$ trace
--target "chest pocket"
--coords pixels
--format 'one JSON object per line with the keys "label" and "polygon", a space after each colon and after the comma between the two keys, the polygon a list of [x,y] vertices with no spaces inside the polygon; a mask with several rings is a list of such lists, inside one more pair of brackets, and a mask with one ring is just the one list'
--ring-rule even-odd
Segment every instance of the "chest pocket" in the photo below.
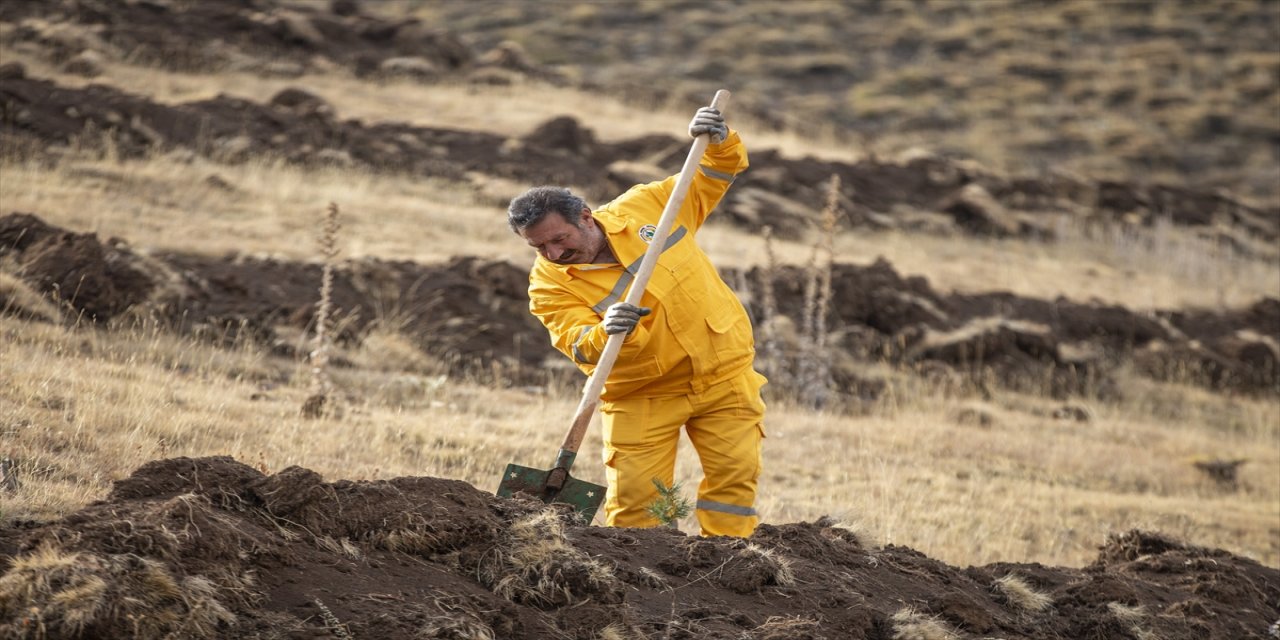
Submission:
{"label": "chest pocket", "polygon": [[660,267],[664,267],[669,271],[676,273],[693,258],[696,251],[693,235],[689,232],[687,227],[681,226],[674,229],[668,237],[658,263]]}

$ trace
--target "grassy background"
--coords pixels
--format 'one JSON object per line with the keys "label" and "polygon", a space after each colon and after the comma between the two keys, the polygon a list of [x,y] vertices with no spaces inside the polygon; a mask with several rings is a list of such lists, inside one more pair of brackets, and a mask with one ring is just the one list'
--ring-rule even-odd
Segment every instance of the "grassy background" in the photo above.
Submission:
{"label": "grassy background", "polygon": [[[528,84],[497,86],[364,81],[340,70],[285,80],[234,72],[179,73],[109,61],[99,81],[170,103],[228,94],[263,101],[285,86],[303,86],[332,102],[340,116],[522,134],[553,115],[573,114],[605,138],[683,130],[691,108],[722,84],[735,90],[734,122],[752,148],[849,160],[923,145],[1005,170],[1065,168],[1121,177],[1189,179],[1274,202],[1274,132],[1280,59],[1254,44],[1274,34],[1276,18],[1265,3],[1154,3],[1140,16],[1111,3],[883,3],[883,10],[830,2],[582,4],[543,20],[532,3],[387,3],[370,5],[385,13],[423,15],[457,28],[478,45],[514,38],[532,55],[588,82],[597,66],[634,85],[593,91]],[[878,543],[904,544],[955,565],[1018,560],[1077,566],[1091,561],[1106,532],[1150,527],[1280,566],[1280,404],[1275,397],[1237,398],[1123,375],[1124,401],[1084,404],[1091,421],[1054,419],[1059,402],[1008,392],[962,397],[914,378],[895,378],[885,399],[858,416],[805,411],[778,399],[770,409],[760,510],[774,524],[831,515],[863,529]],[[457,478],[492,489],[504,464],[548,465],[573,413],[574,388],[500,389],[446,376],[394,330],[394,321],[340,354],[353,365],[334,371],[342,413],[319,421],[297,416],[310,379],[304,363],[276,357],[250,343],[225,350],[161,332],[126,318],[107,329],[33,323],[0,317],[0,453],[20,461],[21,491],[0,493],[4,520],[56,517],[104,495],[112,482],[155,457],[227,454],[272,472],[297,463],[335,479],[426,475]],[[29,211],[57,225],[124,239],[139,248],[316,259],[315,234],[325,204],[335,201],[343,208],[342,256],[435,261],[454,255],[482,255],[528,264],[533,256],[505,227],[502,208],[483,181],[460,183],[291,166],[266,157],[239,166],[162,156],[132,162],[75,151],[52,163],[0,159],[0,212]],[[1159,226],[1098,241],[1067,225],[1053,244],[878,232],[845,233],[835,240],[836,254],[860,263],[884,256],[903,274],[926,276],[939,291],[1009,290],[1020,295],[1118,303],[1134,309],[1245,304],[1280,291],[1280,264],[1221,253],[1182,230]],[[718,265],[748,267],[761,262],[760,238],[713,224],[699,238]],[[1235,490],[1211,481],[1191,465],[1197,459],[1247,458]],[[23,61],[32,75],[83,85],[24,51],[0,49],[0,58]],[[1213,112],[1230,115],[1230,133],[1199,141],[1190,133]],[[600,482],[597,427],[591,429],[577,472]],[[733,37],[716,37],[727,7],[771,14],[737,21]],[[677,18],[685,28],[603,29],[634,14],[661,26]],[[787,264],[807,261],[808,242],[780,242],[777,251]],[[678,473],[690,494],[698,479],[696,461],[686,446]],[[732,73],[686,66],[736,59]],[[21,293],[24,286],[0,268],[0,289]],[[664,64],[682,71],[671,83],[652,82]],[[1152,148],[1175,160],[1143,167]],[[1185,154],[1204,163],[1188,174],[1177,163]],[[940,55],[952,40],[967,54]],[[643,69],[613,63],[644,58]],[[1201,36],[1185,35],[1194,18]],[[782,91],[778,78],[799,78]]]}
{"label": "grassy background", "polygon": [[622,95],[671,106],[729,85],[743,95],[737,106],[771,124],[826,134],[886,156],[917,146],[976,161],[993,168],[1023,172],[1067,170],[1127,178],[1161,179],[1208,188],[1222,187],[1275,204],[1280,203],[1280,118],[1280,60],[1274,43],[1280,40],[1280,12],[1268,0],[1227,0],[1209,3],[1187,0],[1136,1],[894,0],[875,2],[704,0],[652,0],[628,3],[553,3],[553,12],[540,4],[494,1],[469,3],[397,1],[376,4],[378,12],[392,16],[415,16],[456,29],[482,50],[505,40],[519,44],[533,59],[554,65],[568,77],[599,85],[601,95]]}

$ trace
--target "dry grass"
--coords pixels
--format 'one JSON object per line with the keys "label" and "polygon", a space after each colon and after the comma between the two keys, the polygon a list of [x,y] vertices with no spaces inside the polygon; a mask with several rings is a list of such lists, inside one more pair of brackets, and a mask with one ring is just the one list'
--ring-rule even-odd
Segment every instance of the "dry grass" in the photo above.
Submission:
{"label": "dry grass", "polygon": [[566,539],[562,516],[550,508],[515,521],[507,531],[505,540],[484,556],[476,570],[477,578],[497,595],[513,602],[542,607],[558,607],[572,604],[593,596],[604,602],[617,602],[621,600],[622,583],[607,566],[578,550]]}
{"label": "dry grass", "polygon": [[[437,262],[459,254],[531,263],[533,253],[506,228],[503,208],[479,195],[473,185],[333,169],[307,170],[268,160],[228,166],[196,158],[187,163],[165,160],[119,162],[71,156],[54,168],[0,159],[0,211],[33,212],[53,224],[125,239],[137,247],[215,254],[269,255],[298,260],[312,260],[315,252],[295,238],[312,236],[318,203],[337,202],[344,210],[344,256]],[[925,276],[937,290],[970,292],[1000,290],[1043,298],[1094,299],[1139,310],[1185,306],[1248,305],[1262,295],[1280,296],[1280,261],[1232,255],[1182,228],[1162,227],[1149,236],[1113,229],[1100,239],[1087,235],[1081,225],[1065,220],[1058,243],[944,237],[893,231],[841,233],[835,240],[834,252],[844,260],[867,263],[882,255],[904,274]],[[700,232],[700,243],[720,266],[749,267],[764,263],[763,251],[742,251],[743,246],[763,246],[763,239],[736,229],[713,224]],[[804,264],[812,250],[812,242],[776,242],[774,248],[781,264]],[[208,182],[213,174],[235,187],[231,193]]]}
{"label": "dry grass", "polygon": [[[1125,3],[1084,0],[1049,3],[1031,10],[1018,2],[855,3],[795,0],[785,3],[745,3],[723,10],[663,11],[661,3],[633,3],[610,12],[619,23],[654,25],[620,31],[595,28],[607,22],[596,5],[553,14],[512,3],[480,13],[454,3],[377,3],[383,15],[413,15],[461,30],[480,43],[508,39],[522,44],[535,59],[555,65],[568,75],[608,82],[622,76],[634,84],[673,87],[673,91],[706,85],[705,78],[732,77],[743,100],[753,98],[788,123],[838,122],[837,131],[884,155],[924,144],[1001,169],[1069,169],[1104,176],[1223,186],[1276,202],[1276,160],[1252,131],[1274,131],[1280,59],[1270,55],[1275,34],[1274,9],[1264,0],[1234,3]],[[724,37],[687,39],[684,46],[671,48],[659,34],[692,26]],[[1228,122],[1224,130],[1215,130],[1214,121]]]}
{"label": "dry grass", "polygon": [[820,637],[821,623],[817,620],[800,617],[771,616],[763,623],[754,629],[743,634],[744,640],[750,640],[756,638],[801,638]]}
{"label": "dry grass", "polygon": [[[212,253],[266,254],[306,260],[314,254],[294,238],[310,234],[317,203],[335,202],[353,214],[344,219],[347,255],[428,261],[464,254],[531,262],[531,252],[506,229],[501,200],[524,187],[400,177],[340,168],[306,170],[267,158],[232,167],[203,159],[166,157],[123,163],[72,155],[53,168],[0,158],[0,211],[27,211],[66,227],[124,238],[138,246]],[[896,231],[843,233],[834,240],[836,255],[865,263],[883,255],[906,274],[926,276],[940,291],[1008,290],[1016,294],[1122,303],[1134,309],[1248,304],[1261,295],[1280,296],[1280,259],[1238,257],[1182,228],[1159,227],[1150,233],[1116,228],[1097,230],[1065,215],[1055,226],[1060,242],[1044,244],[1013,240],[973,240]],[[187,74],[113,62],[96,82],[115,84],[169,103],[210,98],[222,92],[263,102],[286,87],[302,86],[332,102],[340,117],[475,129],[519,136],[551,117],[572,113],[604,139],[681,131],[687,123],[687,104],[661,108],[535,84],[508,87],[367,82],[339,72],[284,79],[232,72]],[[788,132],[770,133],[730,114],[752,149],[777,148],[792,156],[808,155],[851,161],[858,155],[852,147]],[[718,265],[749,266],[761,262],[759,253],[740,250],[759,238],[712,224],[699,238]],[[35,74],[75,87],[91,81],[62,73],[27,53],[0,48],[6,60],[22,61]],[[803,264],[814,242],[777,243],[782,263]],[[999,139],[993,131],[978,131],[977,138]]]}
{"label": "dry grass", "polygon": [[[498,209],[478,204],[470,185],[388,176],[336,168],[308,171],[264,158],[241,165],[221,165],[198,158],[185,162],[162,156],[149,161],[116,162],[73,156],[53,168],[4,160],[0,166],[0,210],[34,213],[57,225],[125,239],[136,246],[212,254],[270,255],[303,260],[314,258],[312,244],[295,240],[314,236],[316,210],[332,201],[353,214],[345,217],[345,254],[433,262],[458,254],[491,256],[513,253],[515,238],[506,227]],[[211,176],[232,187],[214,185]]]}
{"label": "dry grass", "polygon": [[1020,576],[1011,573],[997,579],[993,585],[1006,599],[1008,603],[1021,612],[1033,614],[1041,612],[1052,606],[1053,602],[1052,597],[1035,590]]}
{"label": "dry grass", "polygon": [[793,586],[796,582],[791,560],[781,555],[774,550],[749,543],[735,554],[736,558],[744,561],[760,574],[762,584],[781,586]]}
{"label": "dry grass", "polygon": [[443,617],[429,621],[415,634],[415,639],[426,640],[495,640],[496,637],[491,627],[483,622],[469,615],[464,617]]}
{"label": "dry grass", "polygon": [[[776,401],[770,408],[759,508],[768,523],[814,520],[823,515],[858,523],[876,543],[904,544],[956,565],[1021,560],[1070,565],[1088,564],[1107,531],[1149,527],[1279,565],[1280,545],[1273,528],[1280,517],[1280,404],[1274,399],[1227,398],[1198,389],[1125,378],[1125,402],[1091,407],[1092,421],[1055,421],[1048,400],[1002,392],[976,406],[995,420],[958,426],[948,417],[975,404],[915,382],[895,381],[884,401],[861,418],[810,411]],[[229,454],[269,471],[299,464],[333,479],[426,475],[461,479],[490,491],[507,462],[538,463],[556,449],[573,409],[573,394],[492,388],[443,376],[443,367],[415,350],[388,316],[365,342],[340,354],[356,366],[334,371],[335,383],[350,396],[344,419],[303,420],[296,410],[308,393],[306,364],[270,357],[252,344],[222,350],[140,326],[102,331],[0,317],[0,454],[14,457],[23,482],[19,492],[0,492],[3,518],[47,518],[65,514],[105,495],[110,483],[155,457]],[[500,206],[471,185],[333,169],[306,170],[264,158],[241,166],[161,157],[127,162],[73,155],[52,167],[0,158],[0,213],[27,210],[56,225],[118,237],[145,249],[310,258],[315,210],[329,201],[344,207],[344,255],[435,262],[459,253],[529,263],[533,255],[506,227]],[[1181,229],[1161,228],[1147,235],[1113,230],[1100,237],[1064,221],[1057,244],[937,237],[899,232],[840,233],[834,253],[862,263],[883,255],[905,274],[926,276],[938,291],[1006,291],[1043,298],[1095,299],[1136,309],[1252,303],[1260,294],[1280,295],[1280,264],[1225,254]],[[407,120],[430,126],[490,126],[514,136],[555,114],[575,113],[606,137],[682,130],[688,115],[680,110],[640,110],[594,96],[529,87],[369,85],[338,74],[274,81],[241,74],[181,74],[110,64],[104,82],[146,89],[162,101],[194,100],[224,90],[261,101],[285,86],[305,86],[332,101],[342,117]],[[721,266],[751,267],[763,261],[759,238],[713,223],[698,240]],[[1238,490],[1227,492],[1203,478],[1187,461],[1196,457],[1251,460],[1240,469]],[[38,317],[55,318],[59,312],[0,269],[0,293]],[[751,146],[842,157],[852,152],[807,144],[798,137],[756,135],[744,124]],[[774,243],[782,263],[803,264],[813,242]],[[677,482],[698,484],[694,452],[682,446]],[[588,482],[604,481],[599,464],[581,464],[575,469]],[[394,548],[422,548],[431,542],[404,536],[386,542]],[[598,429],[591,429],[582,451],[599,451]],[[48,75],[37,61],[26,60],[36,75]]]}
{"label": "dry grass", "polygon": [[890,617],[893,630],[892,640],[955,640],[959,637],[942,622],[936,618],[930,617],[911,608],[906,608],[897,612]]}
{"label": "dry grass", "polygon": [[0,271],[0,313],[30,319],[48,322],[60,321],[61,314],[58,308],[47,298],[36,293],[20,278],[8,272]]}
{"label": "dry grass", "polygon": [[1143,606],[1133,606],[1118,602],[1109,602],[1107,606],[1108,611],[1128,632],[1130,636],[1136,640],[1158,640],[1158,636],[1153,632],[1142,627],[1149,614]]}
{"label": "dry grass", "polygon": [[[50,79],[66,86],[78,87],[94,83],[110,84],[169,105],[214,98],[221,93],[264,103],[284,88],[301,87],[331,102],[340,117],[364,120],[402,122],[420,126],[489,131],[509,136],[522,136],[553,117],[571,115],[596,132],[600,139],[609,141],[656,133],[670,135],[684,130],[690,117],[687,103],[669,105],[640,103],[596,92],[548,86],[534,82],[505,86],[446,82],[421,84],[405,80],[370,82],[341,72],[309,74],[298,78],[269,78],[246,72],[182,73],[112,61],[105,64],[103,75],[90,79],[67,73],[27,53],[0,46],[0,58],[24,63],[32,76]],[[793,131],[767,131],[741,115],[732,121],[735,128],[760,132],[750,135],[754,144],[776,148],[791,156],[811,155],[822,158],[853,160],[861,154],[826,137],[801,135]]]}
{"label": "dry grass", "polygon": [[45,546],[32,553],[16,558],[0,580],[0,621],[0,635],[11,638],[80,637],[87,632],[103,638],[122,634],[141,639],[155,639],[172,637],[215,638],[219,625],[232,623],[236,617],[216,599],[216,587],[208,580],[199,576],[175,577],[157,561],[130,555],[105,556],[89,553],[69,553],[52,546]]}
{"label": "dry grass", "polygon": [[[1280,454],[1273,445],[1280,432],[1280,406],[1273,400],[1230,399],[1195,388],[1128,380],[1122,404],[1092,406],[1091,422],[1054,420],[1049,401],[1005,392],[981,403],[895,382],[884,403],[862,418],[807,411],[776,401],[770,408],[759,508],[768,523],[813,520],[823,515],[859,524],[873,542],[903,544],[957,565],[1022,560],[1079,566],[1091,561],[1106,533],[1136,527],[1158,529],[1198,544],[1225,548],[1274,566],[1280,559],[1273,528],[1280,515]],[[455,478],[492,490],[506,462],[535,463],[556,447],[573,409],[572,394],[495,389],[440,377],[423,358],[415,372],[388,367],[379,350],[403,342],[384,337],[343,354],[354,362],[379,362],[385,366],[335,370],[336,381],[352,398],[344,419],[303,420],[295,410],[309,390],[306,364],[269,357],[250,344],[227,351],[143,328],[103,332],[0,317],[0,434],[22,477],[21,492],[0,493],[0,511],[8,518],[45,518],[64,514],[105,495],[110,483],[151,459],[170,456],[231,455],[270,471],[298,463],[331,478],[372,478],[416,475]],[[1236,491],[1224,491],[1200,474],[1189,461],[1199,457],[1239,458],[1247,456]],[[700,481],[692,448],[680,447],[677,480],[691,486]],[[988,425],[955,425],[948,416],[974,405],[995,417]],[[582,464],[579,471],[588,482],[603,482],[598,465]],[[591,429],[582,451],[588,455],[599,448],[598,429]],[[407,539],[387,542],[408,548],[427,543]]]}

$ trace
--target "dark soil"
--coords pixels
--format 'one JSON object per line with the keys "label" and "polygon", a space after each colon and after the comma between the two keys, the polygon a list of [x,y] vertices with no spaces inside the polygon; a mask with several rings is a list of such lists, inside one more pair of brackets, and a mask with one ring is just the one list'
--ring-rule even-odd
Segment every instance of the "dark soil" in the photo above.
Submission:
{"label": "dark soil", "polygon": [[[1128,638],[1145,632],[1167,640],[1263,639],[1280,614],[1280,571],[1241,557],[1136,530],[1114,537],[1100,548],[1097,561],[1083,569],[1002,563],[961,570],[904,547],[866,548],[848,531],[826,521],[762,526],[749,540],[690,537],[670,529],[613,529],[575,525],[559,515],[539,518],[541,502],[502,499],[458,481],[422,477],[366,482],[327,482],[313,472],[294,466],[269,476],[227,457],[155,460],[116,484],[109,497],[59,521],[0,529],[0,613],[0,636],[34,638],[37,618],[51,637],[122,637],[134,629],[108,594],[78,620],[83,631],[73,634],[69,616],[85,603],[71,589],[110,565],[115,580],[128,581],[141,569],[168,574],[181,585],[210,583],[199,605],[230,612],[198,633],[189,625],[202,611],[188,611],[148,638],[183,628],[187,637],[288,638],[447,638],[597,638],[608,627],[629,637],[706,639],[777,638],[888,638],[897,637],[891,616],[908,606],[967,637],[1038,638]],[[533,540],[553,561],[532,578],[550,583],[549,599],[508,587],[524,579],[503,559],[517,556]],[[59,566],[43,584],[10,563],[48,546],[76,559]],[[1012,574],[1053,602],[1038,612],[1018,605],[995,581]],[[1143,610],[1131,620],[1116,605]],[[140,587],[127,596],[144,599],[154,596]]]}
{"label": "dark soil", "polygon": [[[53,61],[62,62],[89,48],[106,56],[187,71],[205,71],[221,69],[247,70],[272,75],[294,75],[344,66],[362,76],[388,75],[384,60],[411,57],[426,62],[432,72],[422,79],[437,80],[487,67],[524,72],[547,78],[555,76],[521,59],[517,65],[508,57],[479,55],[456,34],[415,19],[382,19],[355,11],[341,11],[338,3],[282,3],[260,0],[223,0],[197,3],[133,2],[114,0],[16,0],[0,6],[0,20],[16,26],[6,37],[9,44],[31,44]],[[68,26],[60,30],[49,30],[46,21]]]}
{"label": "dark soil", "polygon": [[[999,3],[820,3],[784,8],[730,0],[709,9],[687,1],[645,6],[619,5],[550,12],[535,4],[489,3],[480,11],[466,3],[424,3],[408,18],[402,6],[360,1],[216,0],[183,3],[164,0],[10,0],[0,5],[4,44],[76,72],[87,55],[195,72],[230,70],[294,77],[307,73],[344,72],[375,79],[399,74],[420,82],[459,81],[511,84],[537,79],[660,105],[703,99],[727,80],[737,93],[733,109],[766,126],[821,122],[823,133],[869,149],[927,145],[954,158],[1012,159],[1016,166],[1039,169],[1040,178],[988,187],[1003,201],[1038,200],[1042,205],[1069,192],[1096,192],[1098,206],[1111,212],[1158,211],[1165,201],[1174,202],[1175,217],[1230,215],[1214,192],[1220,188],[1265,198],[1275,207],[1278,132],[1272,107],[1280,85],[1271,54],[1279,32],[1276,9],[1268,0],[1242,1],[1206,14],[1196,3],[1103,3],[1085,8],[1050,6],[1030,16],[1018,6]],[[1114,182],[1088,186],[1069,176],[1082,168],[1113,178],[1118,166],[1122,175],[1143,177],[1159,171],[1195,192]],[[1107,135],[1091,135],[1084,123],[1108,121]],[[1118,59],[1143,64],[1141,74],[1113,63]],[[988,106],[994,88],[1012,99]],[[974,145],[979,129],[989,138]]]}
{"label": "dark soil", "polygon": [[[571,117],[553,118],[521,139],[509,140],[489,133],[341,119],[326,101],[300,88],[284,89],[265,104],[228,96],[170,106],[105,85],[71,88],[14,72],[0,79],[0,144],[16,152],[43,157],[55,149],[101,145],[106,138],[123,157],[138,157],[151,152],[185,150],[230,163],[268,154],[304,164],[349,166],[475,182],[477,175],[505,178],[524,184],[570,184],[596,202],[610,198],[635,183],[637,163],[646,175],[668,175],[678,170],[687,152],[686,141],[673,137],[649,136],[613,143],[598,142],[594,133]],[[756,231],[768,224],[779,237],[796,239],[816,229],[832,175],[841,178],[839,227],[898,228],[915,231],[1051,240],[1063,216],[1094,232],[1167,223],[1188,226],[1236,253],[1272,255],[1271,243],[1280,237],[1280,212],[1257,209],[1220,193],[1195,191],[1171,186],[1056,179],[1035,180],[1011,178],[938,157],[922,157],[899,163],[872,159],[856,163],[784,158],[775,149],[751,149],[752,169],[734,184],[715,219]]]}
{"label": "dark soil", "polygon": [[[839,394],[864,400],[877,394],[856,376],[857,362],[884,361],[915,369],[941,366],[979,384],[992,383],[1056,396],[1112,394],[1111,371],[1131,362],[1137,371],[1158,379],[1186,381],[1232,392],[1275,393],[1280,387],[1280,300],[1265,298],[1239,311],[1179,310],[1145,315],[1118,306],[1019,297],[1008,293],[939,295],[924,278],[900,276],[887,261],[867,265],[835,264],[829,329],[842,358],[834,358],[833,385]],[[27,285],[70,308],[74,320],[106,323],[119,316],[154,320],[177,331],[229,340],[250,339],[271,347],[279,355],[298,356],[293,346],[279,337],[279,328],[309,329],[314,319],[321,274],[321,265],[242,256],[211,256],[160,252],[143,257],[118,238],[105,241],[52,226],[32,215],[16,213],[0,217],[0,257],[9,259]],[[358,342],[372,323],[392,307],[403,324],[401,330],[423,350],[465,373],[500,366],[511,380],[535,383],[546,378],[548,363],[562,362],[547,341],[544,330],[527,312],[527,273],[510,263],[460,257],[443,264],[425,265],[368,258],[343,262],[335,274],[332,298],[341,341]],[[777,306],[799,327],[806,276],[799,267],[784,267],[771,276]],[[728,282],[744,282],[757,299],[765,273],[759,267],[745,273],[725,272]],[[759,339],[764,339],[765,311],[758,303],[751,308]]]}

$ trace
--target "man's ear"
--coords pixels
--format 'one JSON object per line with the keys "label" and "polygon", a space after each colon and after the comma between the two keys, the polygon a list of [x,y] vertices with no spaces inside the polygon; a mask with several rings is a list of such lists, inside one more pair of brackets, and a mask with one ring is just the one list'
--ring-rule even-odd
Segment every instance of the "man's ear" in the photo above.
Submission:
{"label": "man's ear", "polygon": [[580,224],[588,222],[592,220],[591,211],[589,207],[584,206],[581,212],[579,222]]}

